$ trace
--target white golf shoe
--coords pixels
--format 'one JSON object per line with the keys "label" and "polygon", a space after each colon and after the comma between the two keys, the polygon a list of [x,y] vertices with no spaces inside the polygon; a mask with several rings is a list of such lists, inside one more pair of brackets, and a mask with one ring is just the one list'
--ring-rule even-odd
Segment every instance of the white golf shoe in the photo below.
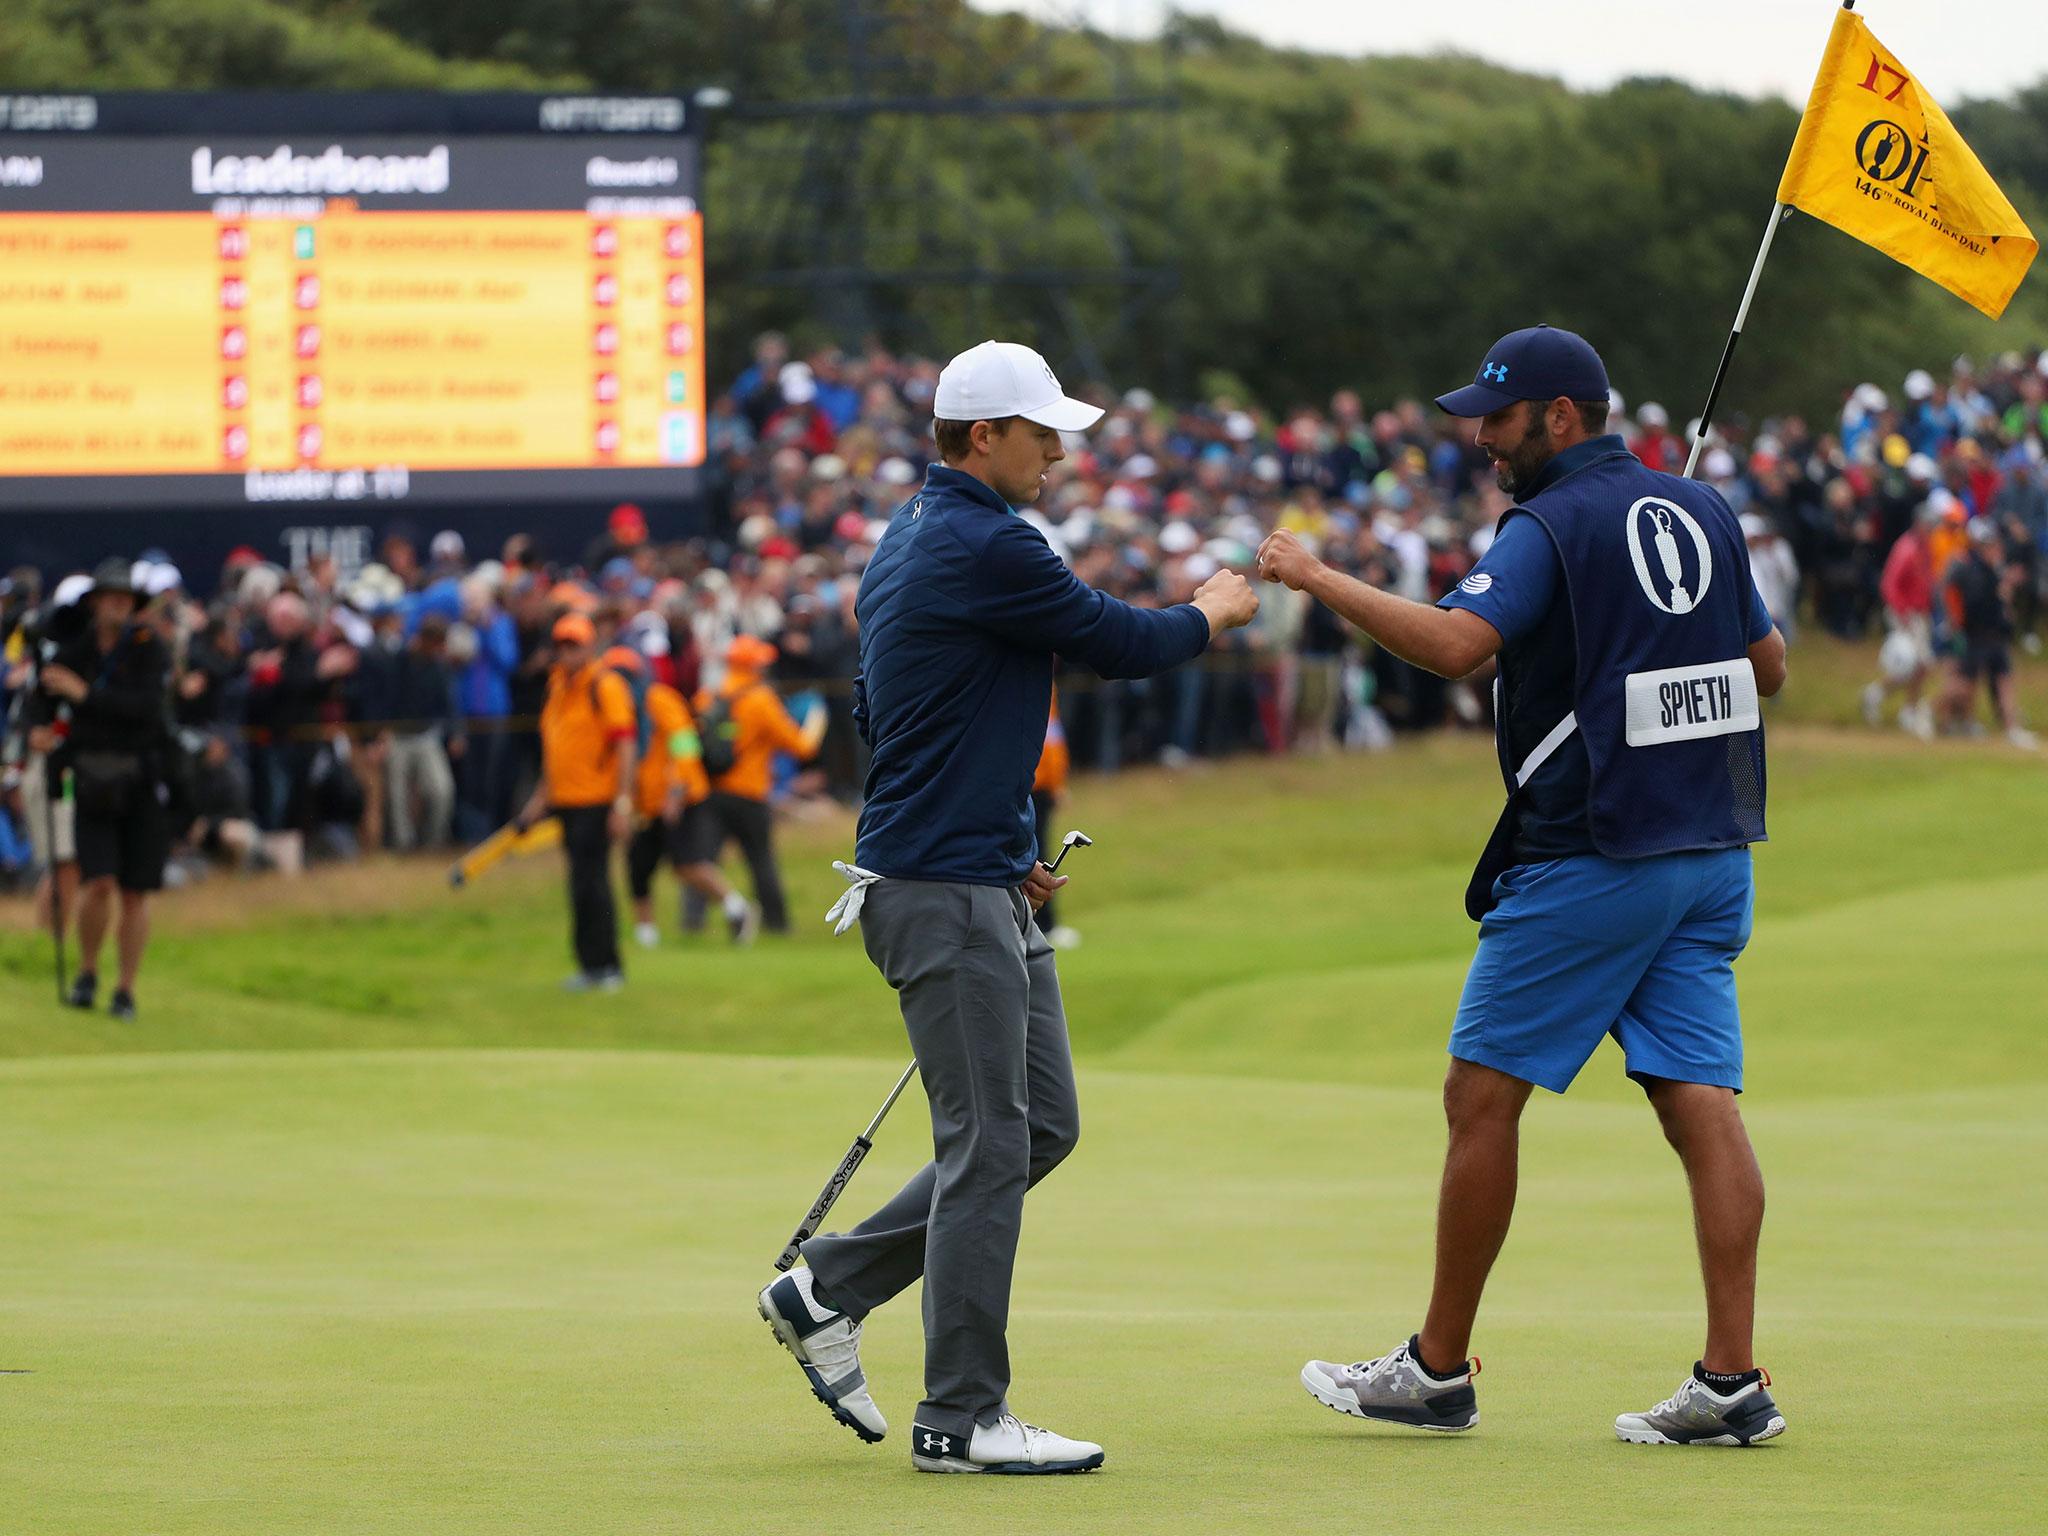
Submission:
{"label": "white golf shoe", "polygon": [[815,1397],[864,1442],[877,1443],[886,1436],[887,1422],[870,1395],[858,1353],[863,1325],[815,1300],[812,1272],[806,1266],[779,1277],[758,1294],[759,1313],[802,1368]]}
{"label": "white golf shoe", "polygon": [[1768,1392],[1769,1376],[1763,1373],[1726,1397],[1689,1375],[1672,1397],[1644,1412],[1619,1414],[1614,1425],[1617,1438],[1628,1443],[1668,1445],[1750,1446],[1783,1434],[1787,1421]]}
{"label": "white golf shoe", "polygon": [[1473,1379],[1478,1369],[1477,1361],[1466,1361],[1456,1374],[1440,1378],[1427,1373],[1415,1358],[1415,1341],[1411,1338],[1383,1357],[1346,1365],[1311,1359],[1300,1372],[1303,1386],[1323,1405],[1348,1415],[1442,1432],[1455,1432],[1473,1428],[1479,1420]]}
{"label": "white golf shoe", "polygon": [[1053,1474],[1089,1472],[1102,1466],[1105,1458],[1101,1445],[1069,1439],[1006,1414],[990,1425],[977,1425],[963,1446],[961,1436],[914,1423],[912,1433],[912,1462],[917,1471],[936,1473]]}

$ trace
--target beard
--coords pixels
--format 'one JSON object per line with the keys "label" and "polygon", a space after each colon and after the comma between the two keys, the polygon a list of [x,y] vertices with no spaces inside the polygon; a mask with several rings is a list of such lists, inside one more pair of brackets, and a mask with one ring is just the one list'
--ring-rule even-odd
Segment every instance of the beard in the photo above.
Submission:
{"label": "beard", "polygon": [[1514,449],[1502,456],[1496,470],[1496,481],[1501,491],[1514,496],[1527,488],[1556,453],[1555,443],[1541,414],[1532,413],[1533,418],[1524,436]]}

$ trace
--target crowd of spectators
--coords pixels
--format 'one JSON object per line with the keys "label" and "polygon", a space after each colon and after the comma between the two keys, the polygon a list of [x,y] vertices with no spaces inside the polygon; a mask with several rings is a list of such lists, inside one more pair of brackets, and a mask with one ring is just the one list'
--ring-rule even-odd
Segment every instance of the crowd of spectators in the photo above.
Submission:
{"label": "crowd of spectators", "polygon": [[[536,736],[556,615],[577,610],[687,696],[716,686],[732,639],[752,635],[776,646],[775,683],[820,697],[832,717],[818,764],[782,775],[778,799],[857,798],[864,764],[849,705],[858,651],[854,604],[861,568],[931,458],[930,409],[940,364],[878,350],[797,356],[770,334],[708,416],[709,533],[672,543],[653,537],[639,508],[619,506],[588,548],[544,548],[530,535],[475,552],[453,531],[386,530],[371,564],[345,571],[323,556],[286,570],[249,548],[193,581],[165,550],[144,553],[134,575],[172,659],[171,714],[190,755],[202,839],[255,862],[474,840],[510,819],[538,767]],[[1788,637],[1810,622],[1846,638],[1900,625],[1893,555],[1904,539],[1926,550],[1927,667],[1960,667],[1995,640],[2037,649],[2048,535],[2048,353],[2014,354],[1850,389],[1836,420],[1731,420],[1718,426],[1700,468],[1743,518],[1759,589]],[[1371,408],[1352,390],[1272,416],[1232,397],[1176,405],[1131,388],[1053,472],[1031,520],[1085,582],[1139,604],[1180,602],[1220,566],[1245,567],[1266,531],[1291,526],[1342,570],[1415,599],[1434,599],[1467,573],[1507,504],[1465,426],[1412,399]],[[1485,720],[1484,691],[1442,682],[1365,646],[1316,603],[1272,587],[1254,624],[1223,639],[1206,665],[1142,683],[1062,678],[1066,738],[1077,769],[1112,770],[1132,760],[1174,763],[1235,751],[1383,745],[1398,731]],[[1653,468],[1681,469],[1686,428],[1657,403],[1619,401],[1610,425]],[[45,598],[44,573],[16,570],[0,592],[10,690],[22,686],[20,620]],[[1907,710],[1907,728],[1972,729],[1972,709],[1950,675],[1939,721]],[[0,815],[0,863],[22,861],[20,828]],[[1992,572],[1959,597],[1949,577],[1960,561]]]}

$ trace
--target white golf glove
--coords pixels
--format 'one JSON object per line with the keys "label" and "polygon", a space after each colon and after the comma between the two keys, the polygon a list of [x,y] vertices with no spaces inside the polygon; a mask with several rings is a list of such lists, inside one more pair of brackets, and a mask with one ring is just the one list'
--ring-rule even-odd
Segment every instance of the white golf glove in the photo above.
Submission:
{"label": "white golf glove", "polygon": [[857,922],[869,887],[885,877],[846,862],[835,860],[832,867],[849,882],[849,888],[840,896],[827,913],[825,920],[834,924],[834,936],[842,935]]}

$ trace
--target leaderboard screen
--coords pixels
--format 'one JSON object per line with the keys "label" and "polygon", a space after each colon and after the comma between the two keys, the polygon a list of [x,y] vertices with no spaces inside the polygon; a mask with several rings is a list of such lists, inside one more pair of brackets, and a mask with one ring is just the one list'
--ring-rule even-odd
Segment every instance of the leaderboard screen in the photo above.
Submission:
{"label": "leaderboard screen", "polygon": [[697,146],[678,100],[661,98],[132,96],[0,99],[0,504],[19,508],[289,502],[492,502],[693,495],[705,451],[704,288]]}

